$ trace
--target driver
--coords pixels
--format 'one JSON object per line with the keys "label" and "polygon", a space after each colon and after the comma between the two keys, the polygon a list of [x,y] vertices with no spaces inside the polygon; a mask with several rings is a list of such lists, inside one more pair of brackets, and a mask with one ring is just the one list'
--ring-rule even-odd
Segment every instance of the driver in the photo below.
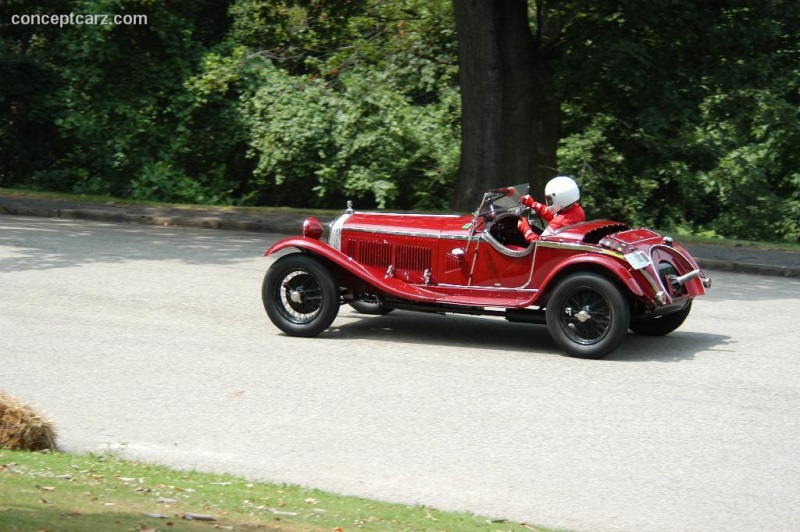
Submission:
{"label": "driver", "polygon": [[[577,202],[581,198],[577,183],[571,177],[559,176],[549,181],[546,185],[545,189],[546,205],[539,203],[529,195],[521,197],[520,202],[537,212],[548,224],[542,235],[552,234],[557,230],[565,226],[585,221],[586,217],[584,211]],[[527,219],[523,216],[518,223],[518,227],[527,242],[531,242],[540,238],[531,228]]]}

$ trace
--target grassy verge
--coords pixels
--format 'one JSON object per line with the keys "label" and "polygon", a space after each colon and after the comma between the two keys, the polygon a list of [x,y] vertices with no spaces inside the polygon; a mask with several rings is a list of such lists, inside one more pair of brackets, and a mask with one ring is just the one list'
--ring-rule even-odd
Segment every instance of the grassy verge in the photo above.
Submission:
{"label": "grassy verge", "polygon": [[675,230],[657,230],[663,235],[670,235],[674,237],[676,241],[682,244],[687,244],[727,246],[740,248],[757,249],[800,252],[800,244],[786,241],[765,242],[729,239],[718,237],[699,236],[688,233],[684,230],[679,229]]}
{"label": "grassy verge", "polygon": [[465,513],[447,513],[421,506],[409,506],[334,495],[293,486],[256,483],[232,476],[180,471],[158,466],[122,460],[109,456],[19,452],[0,450],[0,531],[45,531],[83,532],[89,530],[187,531],[221,529],[226,530],[340,531],[357,530],[464,531],[496,531],[547,530],[524,524],[493,520]]}
{"label": "grassy verge", "polygon": [[12,197],[18,197],[50,199],[82,202],[111,204],[123,206],[127,205],[153,207],[165,207],[187,209],[199,209],[224,212],[271,213],[296,213],[334,216],[340,214],[344,208],[338,210],[328,209],[301,209],[286,207],[249,207],[218,205],[202,205],[171,203],[118,198],[109,196],[74,194],[68,193],[36,191],[21,189],[9,189],[0,187],[0,195]]}

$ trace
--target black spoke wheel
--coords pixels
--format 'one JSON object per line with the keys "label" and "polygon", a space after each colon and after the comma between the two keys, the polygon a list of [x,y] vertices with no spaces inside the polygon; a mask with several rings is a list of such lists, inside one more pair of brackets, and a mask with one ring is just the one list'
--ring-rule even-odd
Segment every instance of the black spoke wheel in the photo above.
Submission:
{"label": "black spoke wheel", "polygon": [[546,322],[551,335],[559,346],[572,357],[595,359],[603,357],[617,347],[626,335],[630,320],[630,309],[620,290],[611,282],[598,274],[588,273],[577,273],[569,276],[561,281],[548,300],[546,308]]}
{"label": "black spoke wheel", "polygon": [[279,258],[267,271],[262,286],[262,298],[266,312],[273,323],[286,334],[305,337],[316,336],[329,327],[338,313],[340,302],[338,284],[335,277],[322,262],[308,255],[297,253]]}

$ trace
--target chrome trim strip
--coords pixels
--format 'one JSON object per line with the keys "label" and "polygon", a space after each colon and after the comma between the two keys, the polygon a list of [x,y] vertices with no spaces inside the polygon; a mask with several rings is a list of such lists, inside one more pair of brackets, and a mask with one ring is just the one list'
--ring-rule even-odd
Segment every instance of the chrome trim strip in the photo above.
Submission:
{"label": "chrome trim strip", "polygon": [[562,242],[554,242],[547,240],[540,239],[536,241],[538,246],[557,248],[569,248],[581,251],[588,251],[595,252],[599,251],[598,247],[594,247],[583,244]]}
{"label": "chrome trim strip", "polygon": [[498,241],[490,232],[485,232],[480,236],[489,243],[494,249],[502,254],[512,258],[521,258],[530,254],[533,250],[534,246],[531,242],[527,248],[518,251],[509,249]]}
{"label": "chrome trim strip", "polygon": [[335,249],[341,252],[341,234],[344,223],[353,213],[344,213],[330,223],[329,245]]}
{"label": "chrome trim strip", "polygon": [[391,216],[414,217],[430,217],[453,218],[457,218],[463,216],[458,214],[436,214],[414,213],[407,213],[385,212],[364,212],[360,211],[359,214],[367,214],[371,216]]}
{"label": "chrome trim strip", "polygon": [[[666,301],[660,305],[670,304],[672,303],[671,299],[666,291],[666,289],[660,281],[660,275],[658,281],[658,286],[647,268],[643,268],[635,271],[639,271],[642,275],[648,282],[653,290],[654,294],[658,294],[658,293],[663,291],[666,295]],[[658,273],[656,266],[653,262],[651,256],[651,262],[653,270]],[[656,302],[660,302],[655,297]],[[660,291],[659,286],[662,286]]]}
{"label": "chrome trim strip", "polygon": [[468,235],[442,235],[441,233],[421,232],[406,230],[397,230],[355,227],[347,227],[346,230],[356,232],[363,232],[375,234],[381,234],[397,236],[413,236],[446,240],[469,240]]}
{"label": "chrome trim strip", "polygon": [[465,285],[457,285],[442,283],[440,283],[430,288],[433,292],[437,286],[439,287],[463,289],[474,290],[508,291],[513,292],[527,292],[534,293],[538,292],[538,289],[517,288],[509,287],[478,286],[473,285],[469,286]]}

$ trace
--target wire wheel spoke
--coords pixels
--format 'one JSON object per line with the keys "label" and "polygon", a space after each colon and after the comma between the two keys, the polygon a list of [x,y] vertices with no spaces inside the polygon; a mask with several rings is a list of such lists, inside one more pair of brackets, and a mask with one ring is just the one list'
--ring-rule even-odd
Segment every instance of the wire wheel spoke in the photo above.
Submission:
{"label": "wire wheel spoke", "polygon": [[280,312],[290,321],[297,324],[303,324],[312,321],[321,311],[323,304],[323,298],[322,289],[317,278],[309,272],[302,270],[294,270],[287,273],[280,282],[280,288],[274,292],[278,295]]}
{"label": "wire wheel spoke", "polygon": [[560,315],[560,321],[562,329],[571,340],[582,345],[590,345],[600,342],[608,333],[612,324],[612,312],[609,304],[605,297],[597,291],[587,288],[578,288],[565,299]]}

